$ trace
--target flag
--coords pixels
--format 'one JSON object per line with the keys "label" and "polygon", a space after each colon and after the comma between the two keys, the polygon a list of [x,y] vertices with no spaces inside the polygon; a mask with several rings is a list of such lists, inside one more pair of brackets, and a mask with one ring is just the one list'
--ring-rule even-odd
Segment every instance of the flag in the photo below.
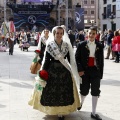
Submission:
{"label": "flag", "polygon": [[6,35],[8,31],[9,33],[8,28],[5,22],[3,22],[1,26],[1,32],[2,36],[6,36]]}
{"label": "flag", "polygon": [[15,29],[15,25],[14,25],[13,21],[9,21],[9,32],[15,32],[16,30]]}
{"label": "flag", "polygon": [[84,30],[84,8],[78,7],[76,7],[75,10],[75,25],[76,29],[80,30]]}

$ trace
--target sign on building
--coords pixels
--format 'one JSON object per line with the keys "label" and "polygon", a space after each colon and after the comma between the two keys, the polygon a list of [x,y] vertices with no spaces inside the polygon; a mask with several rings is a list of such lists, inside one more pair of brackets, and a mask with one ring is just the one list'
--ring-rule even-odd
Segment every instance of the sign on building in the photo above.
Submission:
{"label": "sign on building", "polygon": [[51,0],[20,0],[23,2],[33,2],[37,3],[42,2],[47,2],[45,1],[51,2]]}

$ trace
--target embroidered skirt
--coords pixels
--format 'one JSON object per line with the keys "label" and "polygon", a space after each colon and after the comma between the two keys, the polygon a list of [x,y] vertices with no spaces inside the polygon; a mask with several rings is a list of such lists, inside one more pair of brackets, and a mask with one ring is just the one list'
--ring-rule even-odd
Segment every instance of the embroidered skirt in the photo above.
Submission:
{"label": "embroidered skirt", "polygon": [[69,71],[60,63],[52,62],[49,67],[48,71],[49,75],[49,80],[48,78],[46,86],[43,90],[40,102],[41,102],[42,105],[47,106],[63,106],[72,105],[74,101],[73,90],[73,84],[71,75]]}
{"label": "embroidered skirt", "polygon": [[40,110],[40,111],[50,115],[56,115],[60,114],[62,115],[69,114],[71,112],[76,111],[77,107],[81,106],[80,105],[80,102],[79,97],[75,83],[75,82],[71,74],[61,63],[53,62],[52,62],[49,67],[48,72],[49,74],[49,78],[45,87],[41,93],[38,91],[34,90],[32,96],[31,95],[31,100],[29,101],[29,105],[32,105],[34,109]]}

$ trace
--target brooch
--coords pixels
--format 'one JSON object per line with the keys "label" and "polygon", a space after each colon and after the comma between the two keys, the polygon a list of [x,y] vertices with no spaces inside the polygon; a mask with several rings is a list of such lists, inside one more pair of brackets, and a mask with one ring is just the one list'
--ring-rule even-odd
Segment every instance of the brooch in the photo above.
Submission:
{"label": "brooch", "polygon": [[88,45],[84,46],[89,50]]}
{"label": "brooch", "polygon": [[99,47],[96,47],[96,51],[99,50]]}

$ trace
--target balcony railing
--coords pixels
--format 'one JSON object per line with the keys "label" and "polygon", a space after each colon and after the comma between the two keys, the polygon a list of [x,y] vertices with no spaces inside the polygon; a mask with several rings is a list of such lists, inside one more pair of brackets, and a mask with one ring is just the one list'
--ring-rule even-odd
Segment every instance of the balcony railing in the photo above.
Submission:
{"label": "balcony railing", "polygon": [[104,19],[108,18],[107,17],[107,16],[104,12],[102,15],[103,20]]}

